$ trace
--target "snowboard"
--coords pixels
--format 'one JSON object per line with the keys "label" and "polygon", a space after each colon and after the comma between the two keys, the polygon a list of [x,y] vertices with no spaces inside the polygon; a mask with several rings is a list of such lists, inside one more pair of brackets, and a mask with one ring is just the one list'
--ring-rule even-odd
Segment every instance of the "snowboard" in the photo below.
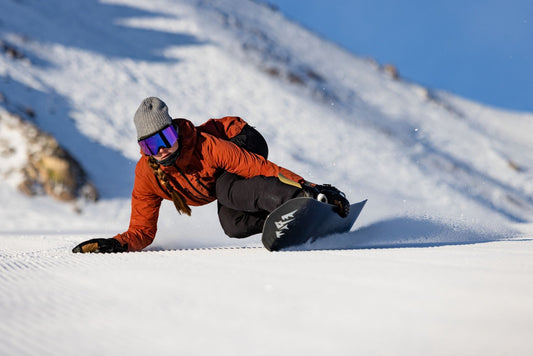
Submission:
{"label": "snowboard", "polygon": [[350,211],[348,216],[344,218],[340,217],[335,211],[335,206],[321,202],[312,198],[296,198],[288,201],[269,214],[263,227],[262,236],[262,241],[265,248],[270,251],[277,251],[287,247],[303,244],[308,241],[313,241],[320,237],[338,233],[348,232],[354,224],[365,204],[367,200],[350,205]]}

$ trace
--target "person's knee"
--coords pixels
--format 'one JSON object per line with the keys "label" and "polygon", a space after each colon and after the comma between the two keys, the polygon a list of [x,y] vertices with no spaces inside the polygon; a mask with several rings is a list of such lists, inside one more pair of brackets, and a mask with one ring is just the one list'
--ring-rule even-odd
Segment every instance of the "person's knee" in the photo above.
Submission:
{"label": "person's knee", "polygon": [[241,219],[237,217],[230,221],[226,220],[221,220],[221,226],[224,232],[228,237],[240,239],[248,237],[254,234],[250,232],[248,227],[240,223]]}
{"label": "person's knee", "polygon": [[251,214],[244,212],[236,211],[223,206],[220,206],[218,214],[221,226],[226,235],[232,238],[245,238],[261,232],[264,221],[264,216],[261,214]]}
{"label": "person's knee", "polygon": [[231,238],[241,239],[246,238],[252,235],[252,234],[235,228],[234,226],[230,226],[232,227],[224,228],[223,226],[223,229],[226,235]]}

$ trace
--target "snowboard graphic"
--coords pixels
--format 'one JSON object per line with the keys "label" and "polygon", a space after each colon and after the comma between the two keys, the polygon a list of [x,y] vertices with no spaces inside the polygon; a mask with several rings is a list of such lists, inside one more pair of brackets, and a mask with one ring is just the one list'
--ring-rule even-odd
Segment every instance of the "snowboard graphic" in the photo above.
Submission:
{"label": "snowboard graphic", "polygon": [[270,251],[276,251],[287,247],[301,244],[310,241],[314,241],[316,238],[333,234],[347,232],[351,229],[364,206],[367,200],[362,201],[358,203],[350,205],[350,212],[348,216],[344,218],[340,217],[334,210],[336,208],[332,205],[323,203],[311,198],[297,198],[288,201],[269,214],[263,227],[262,238],[263,245]]}

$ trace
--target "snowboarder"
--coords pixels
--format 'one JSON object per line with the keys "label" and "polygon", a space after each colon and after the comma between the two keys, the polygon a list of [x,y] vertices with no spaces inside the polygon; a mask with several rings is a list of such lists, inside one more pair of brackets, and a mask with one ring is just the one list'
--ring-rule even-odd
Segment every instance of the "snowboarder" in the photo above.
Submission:
{"label": "snowboarder", "polygon": [[88,240],[74,247],[73,252],[120,252],[141,250],[151,244],[155,237],[160,206],[163,199],[172,200],[179,214],[191,215],[190,206],[199,206],[217,200],[219,221],[225,233],[230,237],[242,238],[259,233],[268,214],[283,203],[295,197],[326,197],[330,203],[336,205],[338,214],[346,217],[350,206],[343,193],[329,185],[318,185],[308,182],[298,175],[267,160],[268,146],[262,135],[239,117],[226,117],[219,119],[212,119],[197,127],[185,119],[171,119],[165,102],[155,97],[149,97],[142,101],[134,116],[134,122],[142,155],[136,166],[129,230],[112,238],[100,238]]}

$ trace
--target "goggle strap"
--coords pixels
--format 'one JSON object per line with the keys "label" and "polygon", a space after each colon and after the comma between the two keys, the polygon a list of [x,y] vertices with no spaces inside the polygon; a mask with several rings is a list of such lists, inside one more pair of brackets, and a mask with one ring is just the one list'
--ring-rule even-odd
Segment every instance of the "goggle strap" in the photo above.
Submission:
{"label": "goggle strap", "polygon": [[158,133],[160,137],[161,137],[167,148],[170,148],[172,146],[168,140],[167,139],[165,135],[164,136],[161,130],[159,133]]}

